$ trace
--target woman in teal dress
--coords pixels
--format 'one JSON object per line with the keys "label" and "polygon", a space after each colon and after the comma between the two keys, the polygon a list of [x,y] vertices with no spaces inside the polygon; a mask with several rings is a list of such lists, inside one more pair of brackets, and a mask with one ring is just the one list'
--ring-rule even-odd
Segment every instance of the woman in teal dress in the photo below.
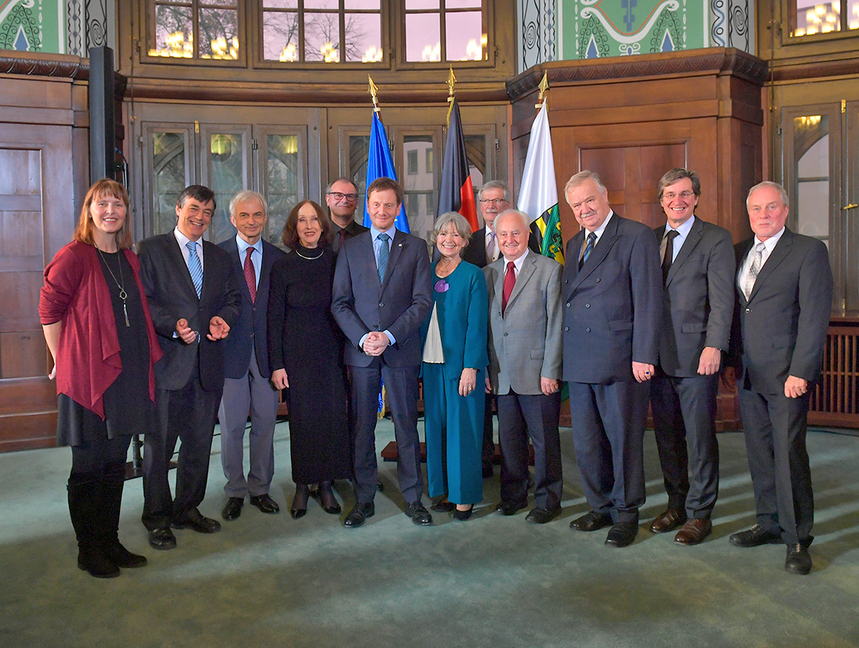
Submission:
{"label": "woman in teal dress", "polygon": [[469,520],[474,504],[482,500],[482,467],[481,460],[487,354],[488,296],[484,275],[481,269],[462,260],[461,253],[467,245],[472,232],[467,220],[458,213],[448,212],[437,218],[432,239],[441,255],[438,262],[432,266],[433,309],[422,330],[425,343],[422,369],[423,375],[428,484],[430,497],[443,497],[432,507],[438,511],[452,511],[457,520]]}

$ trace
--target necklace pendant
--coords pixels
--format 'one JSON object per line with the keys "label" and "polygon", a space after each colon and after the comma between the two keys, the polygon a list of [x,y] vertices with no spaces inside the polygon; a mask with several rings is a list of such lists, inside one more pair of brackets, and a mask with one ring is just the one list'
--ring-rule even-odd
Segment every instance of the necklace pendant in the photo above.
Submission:
{"label": "necklace pendant", "polygon": [[127,311],[127,308],[125,303],[123,303],[123,308],[125,320],[125,325],[126,327],[130,327],[130,323]]}

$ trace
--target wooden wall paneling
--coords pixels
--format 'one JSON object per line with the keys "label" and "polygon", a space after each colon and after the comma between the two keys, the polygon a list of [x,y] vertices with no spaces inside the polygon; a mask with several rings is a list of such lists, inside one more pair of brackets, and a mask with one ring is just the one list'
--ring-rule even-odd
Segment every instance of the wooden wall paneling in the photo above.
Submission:
{"label": "wooden wall paneling", "polygon": [[[5,304],[0,311],[0,451],[54,446],[56,434],[56,384],[47,378],[49,363],[38,315],[38,301],[43,269],[61,247],[70,241],[78,215],[77,206],[89,183],[87,162],[85,105],[80,104],[79,82],[69,78],[31,77],[10,75],[0,79],[0,224],[0,290]],[[67,63],[73,76],[78,68],[61,56],[52,69],[63,70]]]}

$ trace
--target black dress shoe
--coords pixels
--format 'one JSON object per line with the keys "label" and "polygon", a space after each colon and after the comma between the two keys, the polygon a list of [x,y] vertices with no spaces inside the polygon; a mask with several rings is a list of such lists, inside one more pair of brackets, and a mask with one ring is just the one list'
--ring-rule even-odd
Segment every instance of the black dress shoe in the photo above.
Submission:
{"label": "black dress shoe", "polygon": [[244,497],[230,497],[222,512],[222,518],[228,521],[237,519],[241,514],[244,501]]}
{"label": "black dress shoe", "polygon": [[526,517],[526,522],[538,524],[545,524],[551,521],[561,513],[562,508],[559,506],[550,510],[538,507],[531,510]]}
{"label": "black dress shoe", "polygon": [[494,511],[505,516],[511,516],[517,513],[518,511],[527,507],[527,501],[523,500],[524,501],[513,501],[511,502],[503,501],[497,504]]}
{"label": "black dress shoe", "polygon": [[570,524],[570,528],[581,531],[588,532],[595,531],[612,524],[612,519],[610,515],[601,513],[595,511],[591,511],[586,514],[574,520]]}
{"label": "black dress shoe", "polygon": [[638,524],[635,522],[617,522],[612,527],[608,533],[605,543],[606,545],[616,547],[625,547],[631,545],[635,540],[638,530]]}
{"label": "black dress shoe", "polygon": [[197,508],[193,508],[188,511],[174,520],[172,524],[173,528],[180,529],[190,529],[199,533],[210,534],[220,531],[220,523],[213,519],[205,517],[201,514]]}
{"label": "black dress shoe", "polygon": [[452,512],[455,508],[455,504],[451,502],[445,498],[437,502],[430,507],[433,511],[440,512]]}
{"label": "black dress shoe", "polygon": [[271,514],[279,513],[280,509],[276,501],[271,498],[268,494],[262,494],[262,495],[250,497],[250,503],[258,508],[262,513]]}
{"label": "black dress shoe", "polygon": [[756,524],[748,530],[732,534],[729,538],[730,543],[736,546],[745,548],[761,546],[767,544],[780,544],[783,542],[780,534],[775,533],[765,530],[760,525]]}
{"label": "black dress shoe", "polygon": [[370,502],[368,503],[356,503],[354,507],[347,515],[343,523],[346,528],[357,528],[364,524],[366,520],[374,515],[375,511],[374,502]]}
{"label": "black dress shoe", "polygon": [[176,548],[176,539],[169,527],[157,527],[150,530],[148,539],[150,546],[158,550],[168,550]]}
{"label": "black dress shoe", "polygon": [[453,516],[455,520],[461,521],[465,521],[471,518],[473,511],[474,506],[472,504],[468,509],[462,510],[454,508],[453,512]]}
{"label": "black dress shoe", "polygon": [[342,511],[341,507],[334,494],[331,481],[324,481],[319,484],[318,490],[317,488],[310,494],[319,499],[320,505],[324,512],[328,514],[335,514],[339,515]]}
{"label": "black dress shoe", "polygon": [[812,560],[808,551],[807,547],[801,544],[796,544],[787,546],[787,552],[785,564],[785,569],[790,573],[804,575],[809,573],[812,567]]}
{"label": "black dress shoe", "polygon": [[310,493],[308,486],[304,484],[296,484],[296,491],[290,507],[290,514],[293,519],[298,519],[304,516],[307,510],[307,504]]}
{"label": "black dress shoe", "polygon": [[432,516],[418,499],[418,501],[407,503],[405,513],[412,521],[415,525],[424,526],[428,526],[432,525]]}

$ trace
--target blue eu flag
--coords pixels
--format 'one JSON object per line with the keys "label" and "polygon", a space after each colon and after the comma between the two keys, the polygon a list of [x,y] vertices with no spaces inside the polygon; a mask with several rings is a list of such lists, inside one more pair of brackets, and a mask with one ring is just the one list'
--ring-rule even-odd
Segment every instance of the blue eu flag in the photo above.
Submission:
{"label": "blue eu flag", "polygon": [[[376,178],[387,177],[396,180],[397,178],[384,127],[376,112],[374,111],[371,132],[368,158],[365,191]],[[405,210],[405,205],[401,205],[400,211],[395,221],[395,225],[398,230],[406,233],[410,232]],[[363,225],[369,228],[371,224],[365,200]]]}

